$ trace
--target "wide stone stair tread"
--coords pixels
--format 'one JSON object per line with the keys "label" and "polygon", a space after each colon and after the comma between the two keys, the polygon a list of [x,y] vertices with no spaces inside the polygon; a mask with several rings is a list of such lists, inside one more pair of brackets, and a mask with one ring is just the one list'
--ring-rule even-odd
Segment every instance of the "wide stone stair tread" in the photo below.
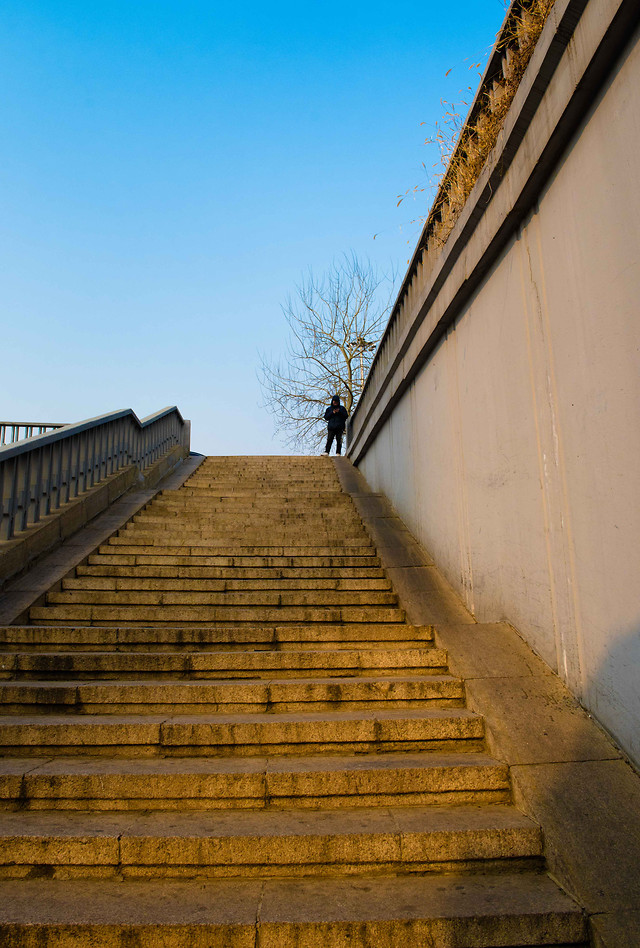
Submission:
{"label": "wide stone stair tread", "polygon": [[96,651],[80,652],[52,651],[0,652],[0,675],[6,680],[43,678],[50,680],[69,676],[85,678],[99,675],[102,680],[124,676],[127,680],[144,672],[146,677],[169,675],[185,678],[199,678],[218,673],[228,679],[245,678],[261,678],[275,673],[289,677],[322,675],[335,677],[376,675],[401,671],[404,675],[444,673],[447,661],[446,652],[427,643],[428,647],[410,649],[310,650],[297,651],[293,649],[224,652],[200,651],[177,652],[159,651]]}
{"label": "wide stone stair tread", "polygon": [[229,711],[259,710],[270,711],[317,710],[336,708],[347,710],[352,706],[365,708],[410,707],[449,707],[462,705],[463,691],[460,680],[450,675],[398,676],[393,677],[277,679],[247,680],[203,679],[179,682],[172,680],[89,681],[0,681],[0,713],[22,713],[26,710],[42,713],[66,707],[82,713],[125,713],[132,710],[172,712],[178,706],[183,713],[189,708],[194,710]]}
{"label": "wide stone stair tread", "polygon": [[87,561],[89,565],[110,566],[165,566],[175,567],[251,569],[328,569],[332,570],[353,569],[380,569],[380,561],[378,555],[345,556],[334,552],[321,556],[300,554],[252,555],[244,553],[231,555],[218,553],[210,555],[184,553],[184,547],[177,547],[166,553],[159,553],[154,549],[153,553],[135,550],[131,553],[124,553],[114,548],[107,552],[102,551],[89,556]]}
{"label": "wide stone stair tread", "polygon": [[84,575],[63,580],[62,587],[63,591],[82,590],[120,591],[132,590],[191,591],[257,593],[280,591],[301,592],[315,590],[321,591],[356,592],[386,592],[391,590],[391,582],[384,577],[374,578],[321,578],[313,576],[308,578],[250,577],[236,579],[226,578],[215,579],[201,578],[149,578],[138,574],[136,569],[136,575],[127,577]]}
{"label": "wide stone stair tread", "polygon": [[5,807],[28,808],[47,807],[83,809],[92,808],[132,809],[158,807],[216,809],[227,806],[261,808],[293,805],[298,807],[341,806],[366,806],[373,798],[377,804],[423,804],[429,802],[509,802],[508,767],[483,753],[435,754],[326,755],[306,757],[198,758],[132,758],[106,757],[6,758],[0,762],[0,801]]}
{"label": "wide stone stair tread", "polygon": [[333,558],[337,556],[355,558],[363,562],[378,560],[375,548],[368,539],[340,542],[336,540],[330,544],[313,542],[316,538],[307,534],[294,544],[286,540],[273,544],[232,541],[228,538],[204,539],[200,543],[196,538],[188,544],[176,538],[176,542],[167,542],[175,536],[150,538],[155,542],[148,544],[146,539],[134,534],[122,537],[115,536],[110,539],[109,543],[98,547],[99,554],[116,554],[131,553],[142,555],[147,548],[149,555],[163,553],[169,554],[212,555],[223,553],[225,557],[245,556],[258,557],[293,557],[302,561],[307,557]]}
{"label": "wide stone stair tread", "polygon": [[[157,564],[135,564],[124,565],[100,562],[92,565],[79,565],[76,569],[76,577],[81,578],[159,578],[190,580],[224,579],[230,582],[242,582],[254,580],[288,581],[316,579],[320,581],[339,581],[343,583],[374,580],[388,582],[381,567],[296,567],[288,566],[272,567],[172,566]],[[135,574],[133,577],[131,567],[135,565]]]}
{"label": "wide stone stair tread", "polygon": [[255,590],[212,591],[202,590],[195,591],[126,589],[110,590],[83,589],[49,593],[46,601],[53,605],[66,604],[115,605],[159,605],[274,606],[280,607],[304,605],[313,606],[396,605],[397,594],[387,591],[365,590],[364,591],[327,589],[294,591],[261,589]]}
{"label": "wide stone stair tread", "polygon": [[48,621],[52,624],[61,621],[74,623],[112,625],[121,623],[142,625],[157,624],[167,626],[174,626],[179,623],[196,623],[212,625],[253,624],[260,623],[282,625],[286,623],[297,626],[302,623],[345,624],[354,623],[371,627],[375,622],[404,624],[405,612],[394,606],[378,606],[374,607],[345,605],[285,605],[281,606],[257,605],[191,605],[187,603],[178,603],[147,605],[130,603],[114,605],[106,603],[53,603],[47,606],[31,607],[30,616],[34,622]]}
{"label": "wide stone stair tread", "polygon": [[292,712],[216,714],[87,714],[0,715],[0,747],[4,753],[56,753],[56,749],[66,747],[73,753],[113,753],[117,747],[133,753],[174,754],[261,755],[267,747],[270,753],[316,753],[327,749],[335,752],[437,749],[461,749],[461,744],[480,751],[483,734],[483,718],[465,708],[424,709],[376,710],[365,714],[361,711]]}
{"label": "wide stone stair tread", "polygon": [[107,547],[101,547],[89,557],[89,563],[121,563],[119,557],[135,557],[135,561],[125,560],[139,564],[204,565],[253,566],[344,567],[380,566],[380,561],[374,546],[343,546],[336,544],[320,547],[310,544],[281,544],[270,546],[248,544],[208,543],[204,545],[195,543],[155,544],[151,545],[133,544],[128,541]]}
{"label": "wide stone stair tread", "polygon": [[161,881],[133,880],[0,882],[0,922],[4,937],[3,948],[123,948],[128,942],[139,948],[253,948],[411,948],[430,945],[494,948],[517,945],[529,948],[561,948],[586,944],[586,925],[580,910],[549,878],[538,874],[494,876],[453,874],[446,876],[349,877],[308,879]]}
{"label": "wide stone stair tread", "polygon": [[[164,524],[159,524],[156,530],[153,524],[131,523],[117,531],[100,545],[112,551],[114,547],[131,544],[144,547],[148,536],[153,544],[164,541],[168,546],[179,546],[184,536],[193,535],[195,545],[204,545],[255,548],[256,552],[289,545],[293,547],[309,548],[321,550],[333,547],[352,547],[359,554],[373,553],[374,545],[367,532],[354,521],[348,525],[342,523],[342,518],[336,518],[333,526],[317,518],[306,518],[298,521],[287,517],[284,521],[271,517],[257,517],[254,512],[247,511],[246,515],[232,519],[224,518],[224,530],[217,529],[216,518],[210,523],[204,523],[201,515],[193,511]],[[273,524],[273,531],[264,534],[265,525]],[[252,530],[251,524],[260,520],[259,529]],[[327,534],[331,534],[331,542],[327,543]],[[293,534],[294,542],[287,537]],[[253,534],[258,533],[257,542]],[[234,531],[234,521],[238,529]]]}
{"label": "wide stone stair tread", "polygon": [[36,650],[65,649],[71,647],[81,650],[102,650],[109,644],[117,650],[160,648],[171,650],[201,649],[205,644],[211,651],[244,650],[251,646],[270,650],[274,648],[303,648],[311,650],[351,650],[369,645],[373,648],[390,643],[404,647],[430,647],[433,641],[433,628],[428,626],[410,626],[405,623],[362,623],[346,625],[342,623],[319,623],[311,625],[246,624],[242,626],[213,625],[207,622],[177,625],[168,622],[163,625],[155,625],[140,620],[135,627],[129,622],[125,627],[115,620],[108,626],[97,623],[91,627],[70,622],[56,626],[49,617],[49,625],[0,627],[0,651],[18,646]]}
{"label": "wide stone stair tread", "polygon": [[52,811],[0,812],[0,844],[5,858],[0,873],[10,878],[42,864],[67,874],[74,869],[104,867],[125,875],[151,873],[227,874],[292,875],[348,871],[355,866],[411,871],[449,869],[457,863],[483,863],[489,860],[539,860],[543,852],[540,828],[511,805],[497,804],[488,806],[372,807],[328,809],[285,809],[121,812]]}

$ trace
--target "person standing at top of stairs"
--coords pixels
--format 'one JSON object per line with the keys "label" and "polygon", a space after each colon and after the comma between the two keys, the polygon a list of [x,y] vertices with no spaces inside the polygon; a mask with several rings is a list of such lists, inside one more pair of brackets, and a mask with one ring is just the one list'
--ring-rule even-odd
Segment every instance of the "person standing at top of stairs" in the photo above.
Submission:
{"label": "person standing at top of stairs", "polygon": [[337,394],[332,397],[330,406],[326,409],[324,418],[328,423],[328,434],[324,454],[329,455],[334,438],[336,441],[336,454],[341,455],[342,443],[348,413],[345,407],[340,403],[340,398]]}

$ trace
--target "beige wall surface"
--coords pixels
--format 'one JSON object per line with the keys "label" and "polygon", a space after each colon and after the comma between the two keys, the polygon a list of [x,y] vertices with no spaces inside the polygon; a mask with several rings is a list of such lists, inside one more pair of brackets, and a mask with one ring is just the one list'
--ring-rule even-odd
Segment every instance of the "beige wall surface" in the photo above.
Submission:
{"label": "beige wall surface", "polygon": [[433,351],[371,443],[357,460],[371,487],[388,495],[409,527],[424,544],[479,621],[509,620],[636,760],[640,762],[640,324],[640,45],[635,38],[610,76],[531,211],[486,278]]}

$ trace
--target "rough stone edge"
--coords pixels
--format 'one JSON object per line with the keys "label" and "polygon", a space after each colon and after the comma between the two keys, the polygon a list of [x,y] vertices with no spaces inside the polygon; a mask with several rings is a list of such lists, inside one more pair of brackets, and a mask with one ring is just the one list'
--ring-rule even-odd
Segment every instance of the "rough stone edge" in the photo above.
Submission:
{"label": "rough stone edge", "polygon": [[178,489],[206,458],[199,455],[185,456],[185,448],[177,446],[148,468],[147,476],[139,479],[137,467],[132,467],[136,482],[109,500],[107,504],[97,510],[75,530],[27,564],[20,574],[12,576],[0,595],[0,625],[18,624],[27,621],[29,608],[43,601],[47,592],[58,589],[63,578],[72,573],[110,536],[125,525],[161,491]]}
{"label": "rough stone edge", "polygon": [[[450,671],[463,679],[469,707],[483,715],[486,724],[488,749],[492,755],[505,761],[509,765],[515,803],[542,827],[548,869],[560,886],[581,905],[589,919],[591,944],[600,948],[619,948],[640,944],[640,897],[624,907],[624,941],[620,943],[620,906],[617,899],[615,878],[621,851],[627,856],[624,862],[640,865],[640,836],[620,832],[617,839],[612,837],[611,826],[602,810],[592,813],[588,825],[575,820],[569,831],[574,842],[588,831],[593,839],[602,840],[601,862],[594,868],[592,852],[583,855],[578,844],[567,854],[556,819],[552,820],[553,788],[538,785],[533,775],[538,762],[522,763],[499,736],[510,726],[486,692],[473,687],[475,682],[535,682],[554,702],[554,714],[573,714],[591,741],[593,749],[589,759],[564,760],[560,766],[569,768],[591,762],[616,774],[612,768],[627,764],[630,769],[636,807],[636,823],[640,828],[640,776],[611,738],[578,703],[562,681],[533,651],[523,638],[507,623],[480,624],[469,614],[459,598],[395,512],[385,495],[372,492],[363,476],[347,458],[335,458],[334,462],[342,489],[351,496],[367,531],[375,543],[381,538],[379,519],[384,518],[385,532],[378,553],[410,622],[419,625],[434,621],[436,644],[448,651]],[[508,633],[500,636],[497,647],[503,651],[503,665],[514,667],[513,678],[506,677],[503,672],[475,674],[469,666],[469,655],[461,662],[455,653],[456,633],[471,633],[475,627],[478,632],[493,628]],[[595,900],[580,881],[597,873],[605,879],[604,890]],[[397,564],[417,555],[417,549],[421,556],[421,568],[414,569],[408,583],[402,576],[409,568]],[[524,722],[535,730],[536,722],[524,700],[520,713]],[[580,789],[583,795],[597,797],[604,787],[583,783]],[[428,620],[434,604],[446,617]],[[513,774],[527,770],[532,778],[526,782]],[[465,618],[455,618],[454,599]],[[606,787],[616,793],[615,779],[610,779]],[[568,799],[567,818],[575,801]],[[611,808],[615,810],[616,802],[612,795]],[[443,603],[435,602],[442,595]],[[527,667],[523,675],[523,660]]]}

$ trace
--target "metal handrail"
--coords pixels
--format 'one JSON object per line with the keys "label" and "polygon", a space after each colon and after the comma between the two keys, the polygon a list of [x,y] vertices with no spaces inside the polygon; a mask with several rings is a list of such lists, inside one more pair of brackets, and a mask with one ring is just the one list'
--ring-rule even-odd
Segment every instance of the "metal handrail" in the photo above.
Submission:
{"label": "metal handrail", "polygon": [[[64,423],[22,422],[18,422],[12,421],[10,422],[0,421],[0,446],[8,443],[12,444],[18,441],[64,427]],[[9,434],[9,438],[7,440],[7,434]]]}
{"label": "metal handrail", "polygon": [[172,406],[140,420],[131,409],[113,412],[75,424],[67,425],[0,448],[0,540],[7,540],[84,492],[120,469],[134,464],[142,472],[177,444],[189,450],[190,424],[183,419],[177,407]]}

